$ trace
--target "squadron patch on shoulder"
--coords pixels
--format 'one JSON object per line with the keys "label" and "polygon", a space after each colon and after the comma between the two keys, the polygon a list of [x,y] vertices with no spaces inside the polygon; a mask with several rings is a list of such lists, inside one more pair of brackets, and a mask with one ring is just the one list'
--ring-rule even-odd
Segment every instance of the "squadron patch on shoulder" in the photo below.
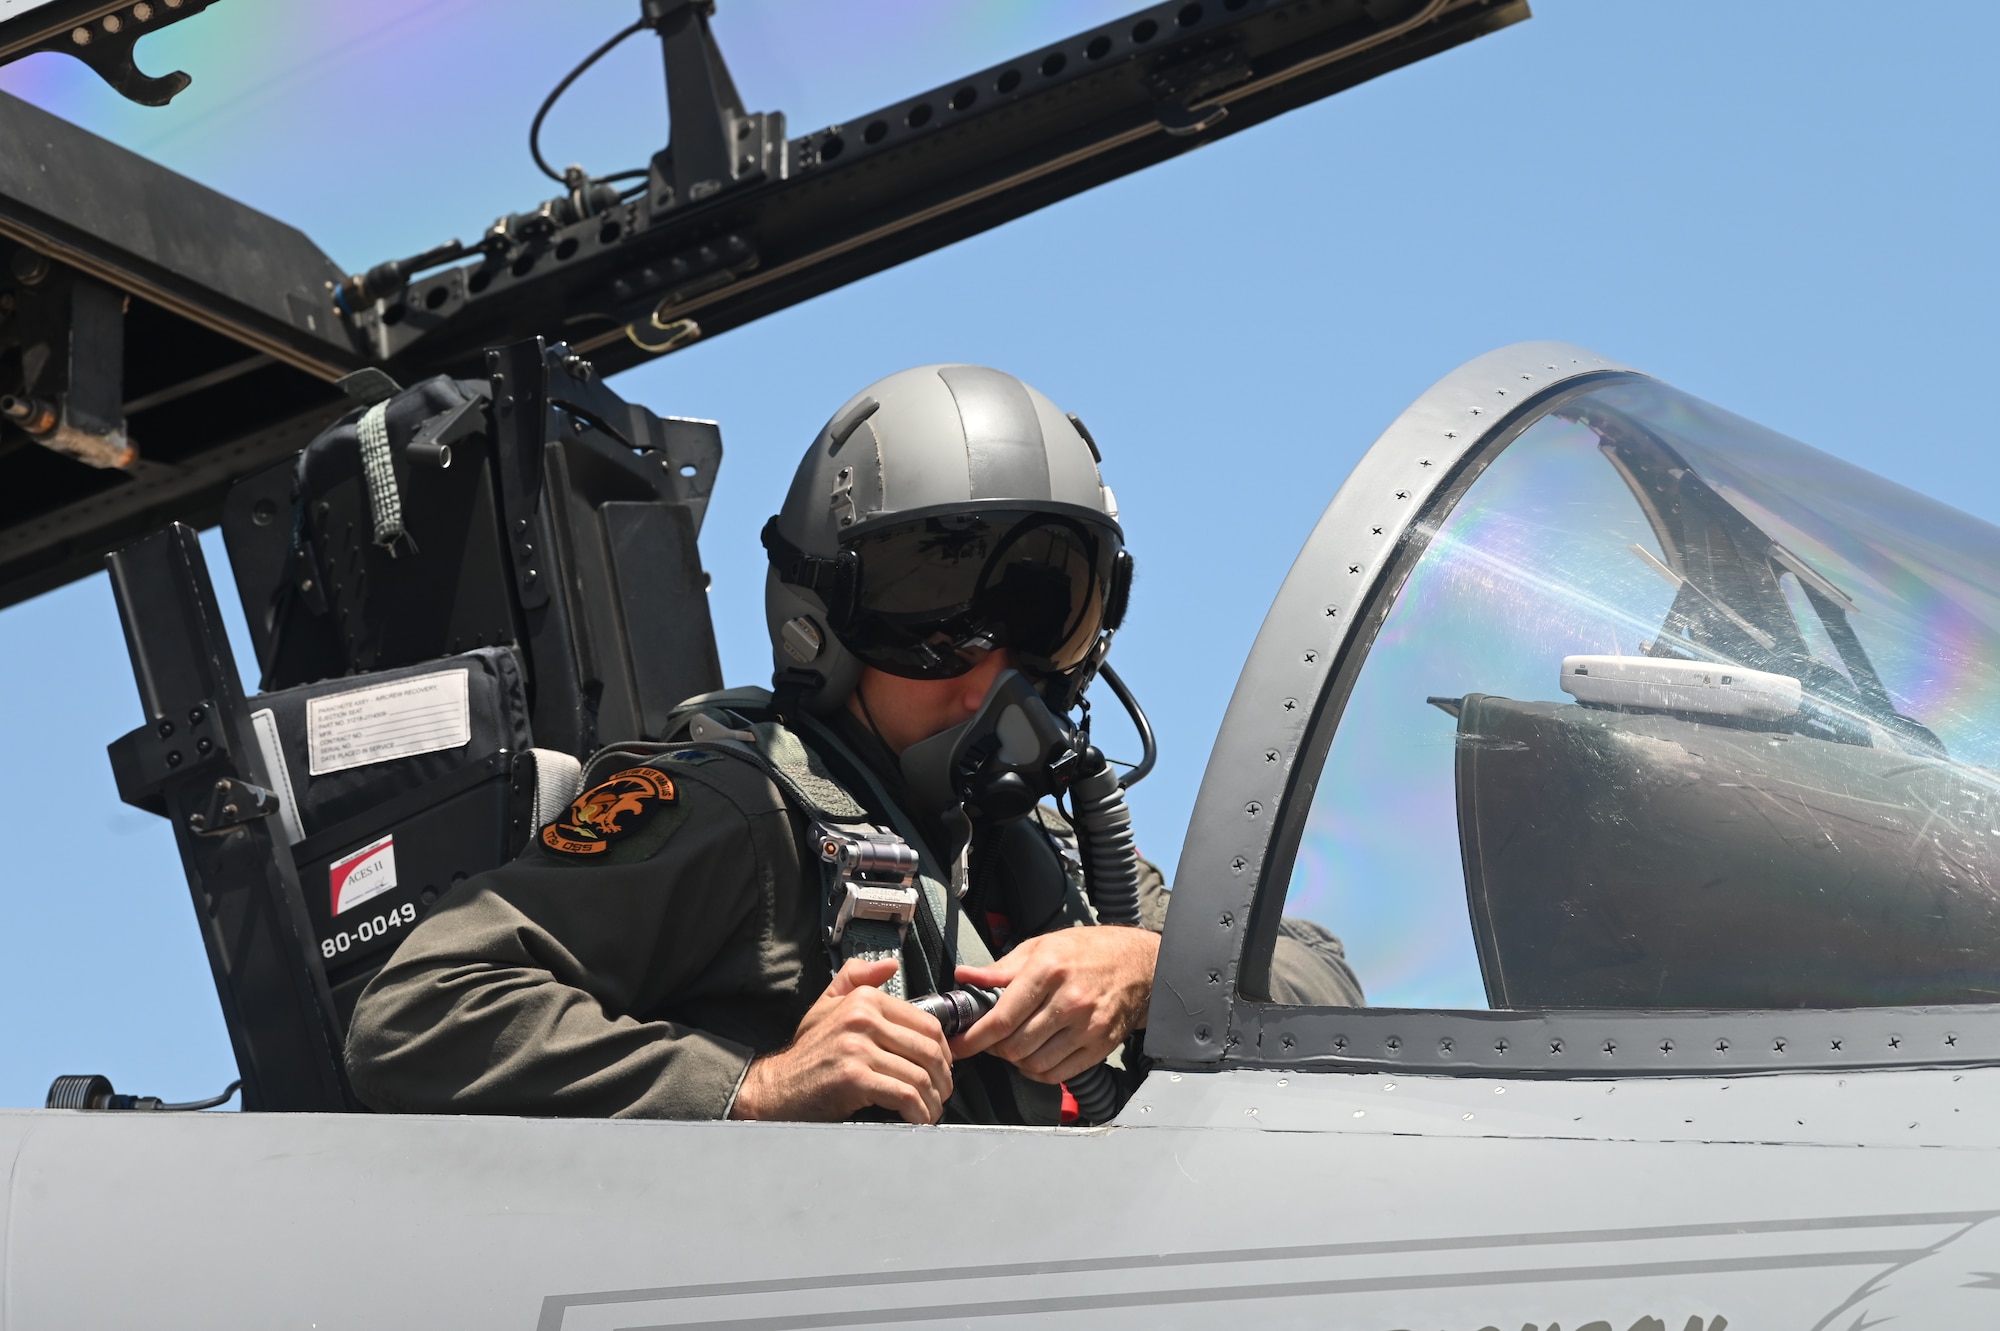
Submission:
{"label": "squadron patch on shoulder", "polygon": [[545,846],[560,853],[581,856],[602,854],[615,842],[639,830],[661,806],[671,804],[677,799],[673,780],[652,767],[635,767],[619,772],[576,797],[565,816],[542,829],[541,839]]}

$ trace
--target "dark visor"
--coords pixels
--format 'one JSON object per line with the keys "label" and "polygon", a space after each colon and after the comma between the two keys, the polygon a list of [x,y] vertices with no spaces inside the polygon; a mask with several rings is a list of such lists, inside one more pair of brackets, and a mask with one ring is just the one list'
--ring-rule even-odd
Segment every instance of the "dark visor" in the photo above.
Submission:
{"label": "dark visor", "polygon": [[1110,528],[1076,518],[1018,510],[988,510],[918,519],[858,534],[842,544],[859,559],[853,609],[839,633],[841,640],[864,663],[892,674],[913,678],[947,678],[966,673],[985,650],[1010,649],[1023,669],[1051,674],[1070,669],[1087,657],[1101,630],[1120,541]]}

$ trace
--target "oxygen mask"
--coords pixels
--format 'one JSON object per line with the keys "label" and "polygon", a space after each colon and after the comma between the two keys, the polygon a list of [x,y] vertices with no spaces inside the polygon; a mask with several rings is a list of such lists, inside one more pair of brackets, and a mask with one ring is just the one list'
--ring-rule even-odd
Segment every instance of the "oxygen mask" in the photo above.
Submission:
{"label": "oxygen mask", "polygon": [[965,722],[907,748],[900,762],[910,795],[929,812],[937,813],[960,807],[973,819],[994,824],[1028,815],[1040,801],[1062,791],[1087,767],[1086,755],[1095,755],[1087,741],[1053,712],[1025,675],[1011,668],[998,674],[978,711]]}

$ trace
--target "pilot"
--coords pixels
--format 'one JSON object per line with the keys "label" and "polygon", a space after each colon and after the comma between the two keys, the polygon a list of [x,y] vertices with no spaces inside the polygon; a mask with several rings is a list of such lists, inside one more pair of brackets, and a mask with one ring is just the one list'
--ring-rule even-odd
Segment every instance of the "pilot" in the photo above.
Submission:
{"label": "pilot", "polygon": [[[381,1111],[833,1121],[859,1116],[1049,1125],[1075,1116],[1066,1082],[1082,1084],[1116,1053],[1133,1085],[1140,1056],[1122,1047],[1144,1020],[1168,897],[1158,871],[1141,863],[1135,927],[1094,926],[1076,834],[1051,806],[1017,798],[1003,816],[973,817],[950,773],[1015,741],[970,744],[1001,695],[1067,715],[1102,661],[1129,587],[1131,563],[1091,437],[1042,394],[1000,371],[958,365],[915,368],[874,383],[839,410],[814,441],[764,539],[771,561],[766,596],[776,687],[707,695],[682,705],[668,743],[614,745],[588,762],[579,796],[514,862],[454,887],[359,996],[345,1054],[358,1097]],[[1360,1004],[1362,995],[1331,933],[1286,920],[1273,967],[1275,998],[1321,1004]],[[935,1016],[905,999],[961,985],[998,989],[997,1002],[969,1029],[948,1039]],[[896,871],[854,888],[828,854],[855,845]]]}

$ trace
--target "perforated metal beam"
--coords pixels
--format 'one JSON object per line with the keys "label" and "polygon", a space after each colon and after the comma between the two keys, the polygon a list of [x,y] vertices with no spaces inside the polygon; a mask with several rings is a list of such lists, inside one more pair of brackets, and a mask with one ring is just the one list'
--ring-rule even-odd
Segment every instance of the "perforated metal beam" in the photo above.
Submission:
{"label": "perforated metal beam", "polygon": [[17,100],[0,95],[0,140],[18,146],[0,160],[0,261],[22,246],[130,294],[124,402],[141,463],[128,471],[91,471],[0,428],[0,607],[93,571],[105,552],[171,520],[212,523],[231,482],[300,446],[343,405],[330,382],[362,364],[380,364],[405,383],[438,372],[481,374],[483,349],[535,336],[568,336],[608,374],[644,361],[670,340],[657,326],[692,320],[710,337],[1527,17],[1526,0],[1179,0],[1154,7],[842,123],[775,145],[768,166],[701,200],[660,208],[646,196],[567,228],[531,228],[472,263],[440,270],[348,317],[331,300],[342,274],[304,234]]}

